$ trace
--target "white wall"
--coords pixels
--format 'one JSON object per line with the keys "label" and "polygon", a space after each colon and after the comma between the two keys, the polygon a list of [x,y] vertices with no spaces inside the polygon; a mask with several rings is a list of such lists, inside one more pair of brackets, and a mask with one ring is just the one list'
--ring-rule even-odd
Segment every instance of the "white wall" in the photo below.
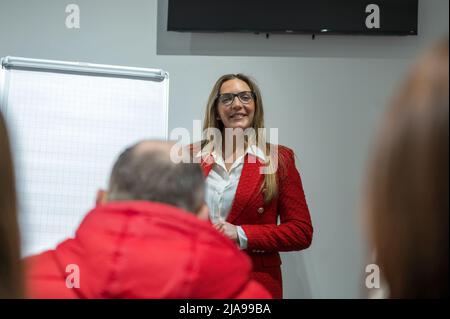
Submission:
{"label": "white wall", "polygon": [[[0,57],[6,55],[133,66],[163,68],[171,75],[169,128],[192,127],[192,120],[201,118],[206,99],[215,80],[222,74],[242,72],[252,75],[260,85],[266,105],[266,126],[279,128],[279,141],[295,149],[315,229],[313,246],[305,252],[283,254],[285,294],[286,298],[356,298],[361,296],[364,271],[365,239],[357,204],[360,197],[365,165],[375,124],[388,98],[416,55],[436,39],[448,33],[448,0],[419,0],[419,36],[411,37],[320,36],[313,41],[308,35],[274,35],[267,39],[262,35],[244,34],[189,34],[167,33],[164,29],[167,0],[140,0],[77,0],[69,1],[47,0],[0,0]],[[79,4],[81,11],[81,30],[65,29],[65,6],[70,3]]]}

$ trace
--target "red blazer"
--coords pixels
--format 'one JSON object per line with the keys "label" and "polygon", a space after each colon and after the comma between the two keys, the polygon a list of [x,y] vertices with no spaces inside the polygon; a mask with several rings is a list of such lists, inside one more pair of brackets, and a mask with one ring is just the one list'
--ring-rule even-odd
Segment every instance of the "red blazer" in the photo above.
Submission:
{"label": "red blazer", "polygon": [[[252,276],[269,290],[275,298],[282,298],[282,284],[280,251],[296,251],[308,248],[312,240],[313,228],[299,173],[296,168],[293,150],[280,145],[277,175],[278,196],[268,204],[264,203],[263,194],[259,191],[264,179],[264,175],[260,173],[260,167],[264,166],[259,160],[249,159],[250,154],[246,156],[242,172],[230,213],[227,218],[227,222],[242,227],[248,239],[248,246],[246,251],[253,263],[253,269]],[[201,163],[205,176],[211,171],[213,163],[210,156]],[[276,225],[278,217],[280,217],[280,224]]]}

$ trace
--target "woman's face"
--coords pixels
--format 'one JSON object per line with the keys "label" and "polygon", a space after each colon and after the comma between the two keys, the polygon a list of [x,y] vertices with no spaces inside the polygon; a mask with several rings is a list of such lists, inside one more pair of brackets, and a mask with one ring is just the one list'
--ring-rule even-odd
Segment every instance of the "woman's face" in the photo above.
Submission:
{"label": "woman's face", "polygon": [[[255,101],[252,95],[243,93],[240,98],[234,95],[234,99],[231,104],[227,105],[233,97],[227,99],[218,97],[218,114],[225,128],[240,128],[244,130],[252,126],[255,110]],[[247,83],[239,79],[232,79],[223,83],[219,93],[221,97],[227,97],[222,94],[231,93],[237,94],[244,92],[251,92],[251,90]]]}

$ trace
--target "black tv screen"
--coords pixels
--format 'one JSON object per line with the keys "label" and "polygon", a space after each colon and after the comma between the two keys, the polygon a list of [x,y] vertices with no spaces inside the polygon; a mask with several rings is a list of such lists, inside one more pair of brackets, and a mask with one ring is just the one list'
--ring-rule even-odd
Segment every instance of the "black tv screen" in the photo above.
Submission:
{"label": "black tv screen", "polygon": [[417,35],[418,7],[418,0],[375,0],[371,1],[363,0],[225,0],[169,0],[168,21],[167,31],[196,32],[251,32],[274,33],[312,33],[392,35]]}

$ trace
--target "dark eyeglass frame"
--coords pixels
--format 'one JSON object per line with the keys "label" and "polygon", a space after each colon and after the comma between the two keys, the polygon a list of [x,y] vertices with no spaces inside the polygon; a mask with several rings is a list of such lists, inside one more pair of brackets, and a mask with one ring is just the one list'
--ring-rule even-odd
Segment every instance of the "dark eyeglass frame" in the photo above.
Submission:
{"label": "dark eyeglass frame", "polygon": [[[235,93],[226,93],[218,94],[216,98],[217,98],[217,101],[226,106],[228,106],[232,105],[236,97],[244,104],[246,105],[250,103],[251,103],[251,101],[245,102],[241,99],[241,95],[244,94],[250,94],[254,102],[256,99],[256,94],[252,91],[241,91],[243,92]],[[233,97],[231,101],[231,102],[226,104],[221,101],[221,97],[228,95],[226,96],[231,96]]]}

